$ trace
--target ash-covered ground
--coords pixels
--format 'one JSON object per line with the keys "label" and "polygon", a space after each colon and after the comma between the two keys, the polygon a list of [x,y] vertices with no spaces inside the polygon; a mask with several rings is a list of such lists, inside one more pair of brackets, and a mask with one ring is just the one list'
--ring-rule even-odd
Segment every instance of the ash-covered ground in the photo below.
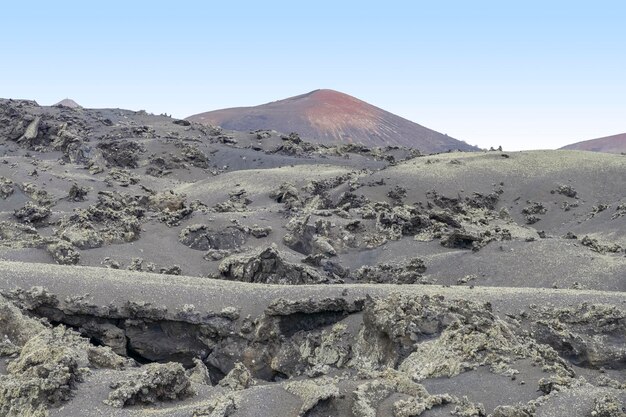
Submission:
{"label": "ash-covered ground", "polygon": [[401,417],[422,416],[564,417],[569,416],[617,417],[626,415],[626,156],[576,151],[483,152],[422,155],[414,149],[315,145],[296,135],[270,131],[234,132],[142,112],[40,106],[28,101],[0,99],[0,416],[309,416]]}

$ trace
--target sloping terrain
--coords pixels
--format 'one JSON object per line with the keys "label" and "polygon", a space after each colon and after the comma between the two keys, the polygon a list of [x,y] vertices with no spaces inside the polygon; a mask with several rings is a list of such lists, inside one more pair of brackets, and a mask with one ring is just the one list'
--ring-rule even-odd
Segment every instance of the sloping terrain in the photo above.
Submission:
{"label": "sloping terrain", "polygon": [[256,129],[273,129],[285,132],[295,132],[309,141],[322,144],[353,143],[368,146],[401,146],[415,148],[425,153],[445,152],[451,150],[471,151],[479,149],[400,117],[346,94],[326,89],[321,89],[305,94],[257,106],[233,108],[212,111],[190,116],[188,120],[200,123],[220,126],[226,129],[245,131]]}
{"label": "sloping terrain", "polygon": [[626,158],[621,155],[575,151],[445,153],[425,156],[406,147],[371,148],[356,144],[320,145],[274,131],[229,131],[188,121],[124,110],[42,107],[30,101],[0,100],[0,336],[0,416],[366,416],[623,416],[626,399],[626,193]]}
{"label": "sloping terrain", "polygon": [[573,150],[579,150],[599,152],[616,153],[621,154],[626,152],[626,133],[616,135],[583,141],[571,144],[560,149]]}

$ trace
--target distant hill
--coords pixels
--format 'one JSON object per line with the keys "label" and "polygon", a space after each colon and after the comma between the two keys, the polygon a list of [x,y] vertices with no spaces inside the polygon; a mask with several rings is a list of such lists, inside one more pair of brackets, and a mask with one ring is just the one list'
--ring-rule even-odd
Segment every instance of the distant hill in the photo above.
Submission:
{"label": "distant hill", "polygon": [[568,145],[561,148],[561,149],[576,150],[583,150],[599,152],[616,153],[626,153],[626,133],[614,135],[600,138],[583,141]]}
{"label": "distant hill", "polygon": [[271,129],[286,133],[296,132],[309,141],[327,144],[334,144],[338,142],[357,143],[369,146],[402,146],[416,148],[425,153],[444,152],[450,150],[458,150],[470,151],[479,149],[466,143],[430,129],[381,109],[349,95],[332,90],[322,89],[305,94],[257,106],[232,108],[212,111],[190,116],[188,120],[201,123],[220,126],[226,129],[242,131],[260,129]]}
{"label": "distant hill", "polygon": [[68,98],[62,100],[52,106],[59,106],[73,108],[82,108],[82,106],[81,106],[73,100]]}

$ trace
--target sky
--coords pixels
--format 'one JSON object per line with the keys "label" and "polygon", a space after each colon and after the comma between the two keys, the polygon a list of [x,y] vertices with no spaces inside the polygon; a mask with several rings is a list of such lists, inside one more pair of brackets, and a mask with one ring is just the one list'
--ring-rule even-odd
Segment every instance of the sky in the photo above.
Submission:
{"label": "sky", "polygon": [[556,148],[577,141],[626,132],[626,3],[618,1],[501,1],[419,1],[226,1],[116,1],[96,2],[58,1],[3,1],[0,29],[0,97],[33,99],[45,106],[70,97],[86,108],[115,107],[184,116],[220,108],[261,104],[323,88],[339,90],[416,122],[480,147],[503,146],[505,150]]}

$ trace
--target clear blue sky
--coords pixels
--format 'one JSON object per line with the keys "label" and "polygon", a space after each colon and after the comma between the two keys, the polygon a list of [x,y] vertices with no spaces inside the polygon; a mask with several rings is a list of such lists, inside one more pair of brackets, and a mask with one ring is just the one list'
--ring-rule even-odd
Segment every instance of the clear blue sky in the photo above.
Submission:
{"label": "clear blue sky", "polygon": [[51,104],[68,96],[86,107],[117,107],[169,113],[179,117],[218,108],[260,104],[324,87],[339,90],[429,127],[483,147],[503,145],[507,149],[553,148],[575,141],[626,132],[626,4],[618,1],[391,1],[183,1],[94,1],[4,1],[0,29],[0,97],[36,99],[40,104]]}

